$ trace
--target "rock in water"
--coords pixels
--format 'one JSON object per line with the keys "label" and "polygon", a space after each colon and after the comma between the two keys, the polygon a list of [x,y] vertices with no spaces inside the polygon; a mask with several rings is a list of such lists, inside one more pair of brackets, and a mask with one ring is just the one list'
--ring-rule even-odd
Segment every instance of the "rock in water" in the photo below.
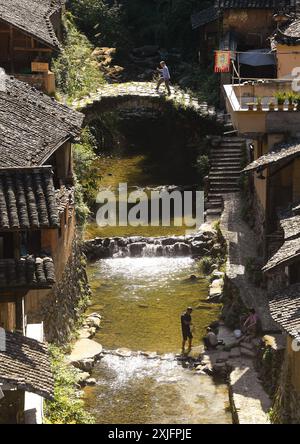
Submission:
{"label": "rock in water", "polygon": [[103,349],[101,344],[89,339],[79,339],[75,344],[71,353],[71,354],[66,357],[67,362],[71,364],[80,361],[89,360],[91,359],[95,361],[100,358]]}
{"label": "rock in water", "polygon": [[131,350],[130,350],[126,348],[121,348],[117,349],[115,353],[117,356],[124,357],[131,357],[132,353]]}

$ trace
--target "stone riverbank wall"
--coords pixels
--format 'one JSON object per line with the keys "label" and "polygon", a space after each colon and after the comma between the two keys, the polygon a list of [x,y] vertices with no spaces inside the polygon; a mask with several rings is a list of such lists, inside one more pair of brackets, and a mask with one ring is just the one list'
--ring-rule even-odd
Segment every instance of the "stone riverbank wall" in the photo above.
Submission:
{"label": "stone riverbank wall", "polygon": [[80,322],[81,318],[87,307],[90,299],[91,293],[86,272],[86,260],[82,250],[81,242],[78,236],[75,236],[72,245],[72,249],[64,271],[58,283],[53,288],[49,296],[42,305],[41,310],[44,321],[45,335],[47,341],[56,343],[61,345],[69,342],[73,334]]}

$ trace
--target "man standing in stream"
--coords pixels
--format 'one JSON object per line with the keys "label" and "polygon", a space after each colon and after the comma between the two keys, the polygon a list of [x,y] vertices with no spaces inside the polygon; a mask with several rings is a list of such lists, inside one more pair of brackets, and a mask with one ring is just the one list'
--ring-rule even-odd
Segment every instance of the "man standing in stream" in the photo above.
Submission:
{"label": "man standing in stream", "polygon": [[182,344],[182,354],[185,354],[185,346],[187,339],[188,341],[188,348],[187,353],[191,352],[192,346],[192,341],[193,337],[191,329],[192,325],[192,321],[191,314],[193,310],[192,307],[188,307],[186,311],[181,315],[181,324],[183,341]]}
{"label": "man standing in stream", "polygon": [[161,77],[158,81],[156,90],[158,93],[161,84],[164,82],[169,96],[171,95],[170,82],[170,73],[165,61],[161,61],[160,64],[161,68],[157,68],[157,71],[160,73]]}

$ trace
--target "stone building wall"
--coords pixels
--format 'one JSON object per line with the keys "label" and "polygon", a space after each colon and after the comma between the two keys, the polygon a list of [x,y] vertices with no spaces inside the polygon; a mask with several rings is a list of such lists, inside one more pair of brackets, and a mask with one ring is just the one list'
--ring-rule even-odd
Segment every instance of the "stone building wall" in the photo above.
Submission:
{"label": "stone building wall", "polygon": [[285,354],[280,377],[279,383],[274,399],[274,403],[272,411],[272,422],[279,424],[300,424],[300,392],[296,390],[292,382],[293,378],[293,372],[289,356],[288,347]]}
{"label": "stone building wall", "polygon": [[259,350],[257,358],[257,368],[261,380],[263,381],[263,385],[273,402],[272,408],[270,412],[270,416],[272,423],[279,424],[300,424],[300,392],[295,383],[295,377],[299,377],[299,365],[295,366],[295,361],[299,362],[300,352],[294,352],[291,347],[291,338],[287,337],[287,341],[284,343],[284,336],[275,348],[265,343]]}
{"label": "stone building wall", "polygon": [[82,316],[88,305],[91,293],[86,272],[86,264],[85,257],[82,253],[81,248],[81,244],[79,238],[75,236],[72,246],[72,251],[70,255],[64,271],[60,280],[53,288],[49,296],[42,305],[41,313],[44,321],[45,336],[47,341],[59,344],[67,343],[70,339],[80,321]]}

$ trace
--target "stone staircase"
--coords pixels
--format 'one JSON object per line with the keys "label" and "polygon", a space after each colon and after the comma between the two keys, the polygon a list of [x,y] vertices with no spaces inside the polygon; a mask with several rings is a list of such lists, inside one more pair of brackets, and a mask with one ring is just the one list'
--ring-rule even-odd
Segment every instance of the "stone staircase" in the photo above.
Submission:
{"label": "stone staircase", "polygon": [[212,139],[212,147],[210,151],[210,162],[211,166],[208,181],[208,193],[206,203],[206,216],[208,221],[214,220],[219,218],[223,210],[223,194],[238,192],[240,190],[239,186],[239,182],[243,152],[245,145],[245,140],[237,137],[224,136],[220,139],[218,138]]}

